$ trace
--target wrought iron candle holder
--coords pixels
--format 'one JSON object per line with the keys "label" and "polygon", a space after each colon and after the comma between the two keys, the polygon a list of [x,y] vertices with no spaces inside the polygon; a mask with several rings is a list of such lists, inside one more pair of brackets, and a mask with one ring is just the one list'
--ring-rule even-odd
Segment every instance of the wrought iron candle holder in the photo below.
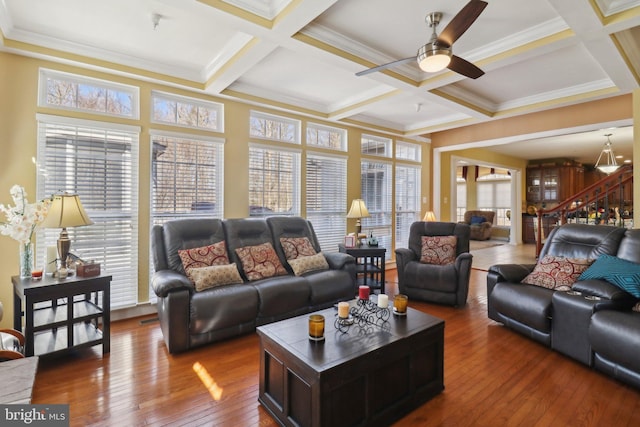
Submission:
{"label": "wrought iron candle holder", "polygon": [[372,325],[385,329],[385,325],[390,317],[391,311],[387,306],[383,308],[378,306],[377,303],[367,299],[358,299],[356,305],[350,308],[349,317],[345,318],[336,317],[334,324],[336,329],[343,333],[347,333],[352,324],[356,324],[363,330]]}

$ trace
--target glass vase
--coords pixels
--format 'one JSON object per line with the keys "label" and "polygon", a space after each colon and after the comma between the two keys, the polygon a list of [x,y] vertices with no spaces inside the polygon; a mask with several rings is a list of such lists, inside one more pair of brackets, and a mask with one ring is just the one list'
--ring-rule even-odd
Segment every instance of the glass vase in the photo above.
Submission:
{"label": "glass vase", "polygon": [[32,241],[27,243],[20,243],[19,264],[19,274],[21,278],[30,278],[34,267],[34,250]]}

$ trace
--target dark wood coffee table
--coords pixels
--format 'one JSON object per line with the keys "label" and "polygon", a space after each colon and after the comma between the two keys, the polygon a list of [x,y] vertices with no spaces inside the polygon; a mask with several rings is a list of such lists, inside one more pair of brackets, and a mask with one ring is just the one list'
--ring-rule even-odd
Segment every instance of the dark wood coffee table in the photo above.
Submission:
{"label": "dark wood coffee table", "polygon": [[308,314],[258,327],[257,331],[260,338],[260,378],[259,401],[270,414],[283,426],[317,426],[388,425],[443,391],[444,321],[409,307],[407,317],[391,316],[384,328],[373,326],[363,330],[354,324],[345,335],[335,329],[334,322],[338,310],[330,309],[316,312],[325,316],[325,342],[313,342],[308,339]]}

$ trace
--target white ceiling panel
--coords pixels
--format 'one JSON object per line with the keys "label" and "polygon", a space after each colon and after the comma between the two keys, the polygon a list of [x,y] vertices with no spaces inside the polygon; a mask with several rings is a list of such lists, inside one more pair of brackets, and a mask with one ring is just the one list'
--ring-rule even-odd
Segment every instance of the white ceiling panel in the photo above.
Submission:
{"label": "white ceiling panel", "polygon": [[[640,0],[489,0],[486,8],[453,46],[454,53],[479,66],[486,74],[475,80],[447,70],[432,74],[421,72],[414,62],[356,78],[355,73],[377,65],[415,55],[418,48],[429,40],[431,31],[424,20],[429,12],[443,12],[439,33],[469,1],[465,0],[299,0],[106,0],[0,0],[0,28],[4,37],[0,49],[115,73],[127,73],[197,92],[228,97],[336,121],[348,121],[407,138],[429,135],[425,129],[433,131],[566,105],[568,97],[575,103],[628,93],[638,88],[640,79]],[[539,157],[540,151],[521,148],[512,151],[524,158]],[[559,150],[577,142],[554,135],[554,143]],[[625,135],[613,142],[624,152]],[[152,15],[157,14],[161,17],[155,30]],[[568,147],[567,154],[579,152]],[[596,152],[582,158],[598,157]]]}

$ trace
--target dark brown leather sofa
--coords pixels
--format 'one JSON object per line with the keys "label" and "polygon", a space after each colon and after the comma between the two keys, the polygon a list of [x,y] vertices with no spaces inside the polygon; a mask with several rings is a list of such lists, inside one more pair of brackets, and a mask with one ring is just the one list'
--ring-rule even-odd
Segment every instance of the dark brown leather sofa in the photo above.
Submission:
{"label": "dark brown leather sofa", "polygon": [[[520,283],[533,269],[535,265],[503,264],[490,267],[487,276],[487,291],[488,317],[557,351],[640,389],[640,313],[631,309],[639,300],[614,284],[602,279],[580,280],[574,283],[568,293]],[[602,225],[566,224],[550,232],[539,258],[550,255],[572,258],[596,259],[605,254],[636,263],[640,263],[640,231]]]}
{"label": "dark brown leather sofa", "polygon": [[[287,262],[280,243],[280,237],[308,237],[317,253],[321,251],[311,223],[301,217],[272,217],[265,219],[252,218],[242,219],[183,219],[170,221],[152,228],[152,247],[155,271],[152,278],[152,287],[157,297],[157,307],[159,319],[165,342],[171,354],[255,330],[256,326],[329,307],[339,301],[353,298],[357,293],[355,281],[355,260],[351,256],[341,253],[324,253],[330,269],[309,272],[296,277]],[[178,250],[200,247],[216,243],[225,240],[230,262],[236,262],[245,283],[213,287],[199,292],[185,274]],[[240,260],[235,252],[236,248],[261,244],[271,242],[288,274],[249,282],[242,271]]]}

